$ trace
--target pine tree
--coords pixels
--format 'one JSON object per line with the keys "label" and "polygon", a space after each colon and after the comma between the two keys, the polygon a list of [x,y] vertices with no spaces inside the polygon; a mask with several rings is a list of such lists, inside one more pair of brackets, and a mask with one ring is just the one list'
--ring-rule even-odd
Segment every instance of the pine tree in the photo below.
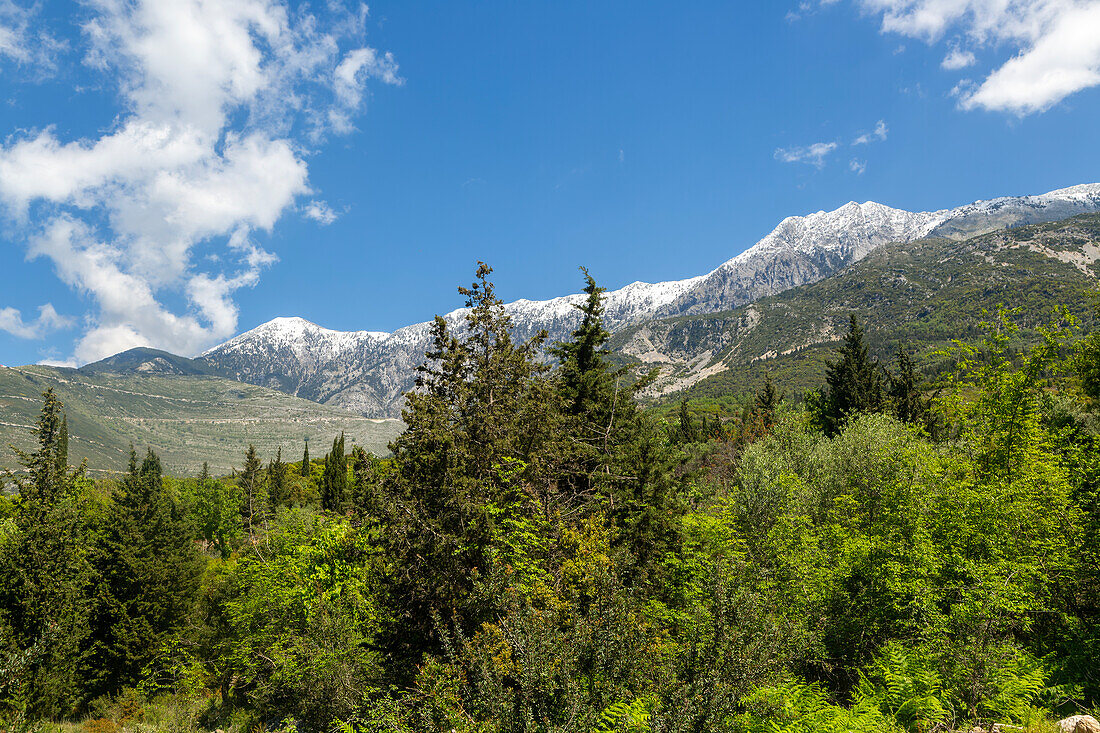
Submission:
{"label": "pine tree", "polygon": [[200,482],[204,482],[210,480],[211,476],[208,465],[204,460],[200,474],[198,478]]}
{"label": "pine tree", "polygon": [[820,421],[827,435],[833,435],[839,432],[849,417],[860,412],[880,412],[885,406],[882,387],[882,379],[879,366],[869,356],[868,348],[864,342],[864,333],[854,314],[850,316],[849,331],[838,351],[839,360],[826,363],[826,393],[823,400]]}

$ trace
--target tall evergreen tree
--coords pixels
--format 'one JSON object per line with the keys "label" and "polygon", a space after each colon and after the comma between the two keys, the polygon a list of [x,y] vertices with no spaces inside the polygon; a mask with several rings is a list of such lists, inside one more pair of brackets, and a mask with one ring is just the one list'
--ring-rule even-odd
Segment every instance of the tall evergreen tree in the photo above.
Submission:
{"label": "tall evergreen tree", "polygon": [[67,420],[67,414],[63,414],[57,437],[57,457],[56,459],[58,475],[64,474],[68,469],[68,452],[69,432]]}
{"label": "tall evergreen tree", "polygon": [[379,478],[377,474],[378,459],[366,451],[360,446],[355,446],[352,451],[351,462],[353,482],[351,488],[351,501],[359,515],[378,516],[380,508],[377,504],[376,485]]}
{"label": "tall evergreen tree", "polygon": [[887,374],[890,405],[895,417],[904,422],[922,425],[926,422],[928,414],[928,405],[920,388],[922,376],[917,370],[906,345],[899,341],[896,354],[896,370]]}
{"label": "tall evergreen tree", "polygon": [[322,509],[336,513],[342,509],[347,496],[347,457],[345,453],[345,437],[342,432],[338,438],[334,439],[332,450],[326,455],[321,487],[321,501]]}
{"label": "tall evergreen tree", "polygon": [[238,484],[241,490],[241,512],[242,522],[249,533],[249,537],[254,539],[256,529],[265,524],[267,516],[267,500],[262,471],[262,464],[254,445],[250,444],[246,452],[244,465],[238,479]]}
{"label": "tall evergreen tree", "polygon": [[688,407],[687,398],[681,400],[678,416],[678,438],[681,443],[690,443],[698,441],[699,437]]}
{"label": "tall evergreen tree", "polygon": [[305,442],[304,452],[300,469],[300,474],[302,477],[309,478],[311,474],[308,442],[308,438]]}
{"label": "tall evergreen tree", "polygon": [[560,361],[555,375],[565,420],[558,430],[565,434],[555,445],[555,485],[570,487],[572,501],[605,498],[612,518],[620,530],[619,541],[628,547],[633,562],[631,574],[642,574],[653,561],[678,541],[677,518],[679,510],[666,469],[669,460],[666,435],[646,414],[637,409],[635,396],[658,376],[655,369],[634,380],[626,368],[613,368],[606,345],[610,336],[603,323],[603,291],[584,267],[586,301],[576,306],[583,318],[569,341],[557,344],[551,351]]}
{"label": "tall evergreen tree", "polygon": [[[61,415],[61,403],[51,389],[43,394],[44,403],[33,432],[39,447],[31,453],[15,451],[26,473],[22,475],[7,473],[1,479],[18,487],[20,502],[14,519],[15,532],[7,538],[7,552],[0,553],[0,624],[5,620],[17,655],[27,660],[22,670],[4,670],[16,677],[3,680],[3,691],[14,697],[18,708],[31,719],[69,715],[81,699],[81,674],[89,614],[89,593],[94,577],[89,551],[90,533],[81,508],[84,465],[70,472],[65,455],[65,419]],[[0,715],[5,703],[0,699]]]}
{"label": "tall evergreen tree", "polygon": [[464,327],[454,334],[445,320],[437,316],[432,327],[432,345],[418,371],[418,390],[409,393],[403,416],[408,427],[392,444],[394,470],[386,477],[384,505],[393,509],[387,516],[392,529],[386,533],[391,551],[406,566],[391,592],[396,606],[391,612],[395,624],[385,632],[390,658],[410,661],[436,642],[432,613],[451,608],[462,624],[477,624],[485,611],[471,593],[478,573],[493,565],[495,538],[499,536],[502,521],[525,521],[531,514],[533,487],[544,490],[548,483],[541,475],[548,433],[552,429],[554,401],[541,375],[547,370],[536,358],[544,334],[520,344],[512,339],[510,319],[488,278],[491,268],[480,262],[473,285],[459,289],[468,307]]}
{"label": "tall evergreen tree", "polygon": [[288,467],[281,459],[281,445],[277,450],[277,455],[268,465],[266,472],[266,479],[268,499],[272,508],[286,505],[289,501],[290,495],[288,480]]}
{"label": "tall evergreen tree", "polygon": [[770,428],[774,423],[776,411],[782,398],[775,387],[769,372],[765,372],[765,378],[764,383],[754,400],[754,407],[755,411],[762,421],[765,428]]}
{"label": "tall evergreen tree", "polygon": [[850,317],[849,330],[838,352],[839,360],[827,362],[826,371],[826,392],[821,403],[820,421],[827,435],[832,435],[839,432],[849,417],[860,412],[881,412],[885,406],[880,366],[870,358],[868,348],[864,341],[864,332],[853,313]]}
{"label": "tall evergreen tree", "polygon": [[119,489],[112,495],[98,559],[102,582],[93,629],[98,676],[90,688],[97,694],[112,694],[137,682],[148,663],[155,658],[162,645],[190,614],[196,600],[203,562],[192,541],[192,530],[164,485],[160,460],[150,448],[140,466],[134,465]]}

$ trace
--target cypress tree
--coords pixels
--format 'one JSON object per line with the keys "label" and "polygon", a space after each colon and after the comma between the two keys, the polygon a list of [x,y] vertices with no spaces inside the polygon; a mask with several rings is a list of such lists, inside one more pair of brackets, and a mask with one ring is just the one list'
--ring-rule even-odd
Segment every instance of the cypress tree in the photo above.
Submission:
{"label": "cypress tree", "polygon": [[326,455],[321,487],[321,499],[322,509],[334,512],[340,511],[345,501],[347,493],[347,457],[345,453],[345,438],[342,432],[339,437],[334,439],[332,450]]}
{"label": "cypress tree", "polygon": [[61,476],[68,468],[68,446],[69,434],[67,420],[67,415],[63,413],[57,440],[57,456],[56,460],[57,466],[57,474]]}
{"label": "cypress tree", "polygon": [[377,516],[380,508],[377,504],[375,485],[378,478],[376,474],[378,461],[374,456],[368,453],[360,446],[353,447],[351,463],[353,482],[351,489],[351,500],[357,512],[363,515]]}
{"label": "cypress tree", "polygon": [[308,438],[305,442],[305,446],[300,471],[300,475],[306,478],[310,477],[311,472],[310,467],[310,462],[308,446]]}
{"label": "cypress tree", "polygon": [[678,435],[681,443],[689,443],[696,442],[699,437],[692,418],[688,409],[687,398],[681,400],[679,411],[679,416]]}

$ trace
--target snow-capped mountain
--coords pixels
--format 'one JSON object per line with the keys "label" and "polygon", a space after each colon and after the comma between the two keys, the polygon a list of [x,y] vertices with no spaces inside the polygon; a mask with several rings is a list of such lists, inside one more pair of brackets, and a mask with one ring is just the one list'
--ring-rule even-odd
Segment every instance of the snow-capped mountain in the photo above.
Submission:
{"label": "snow-capped mountain", "polygon": [[[789,217],[756,244],[705,275],[685,280],[655,283],[636,282],[606,294],[606,324],[613,330],[657,317],[714,312],[732,309],[760,298],[830,276],[889,242],[910,242],[930,235],[958,239],[1012,226],[1060,220],[1076,214],[1100,211],[1100,184],[1084,184],[1035,196],[1005,197],[933,212],[908,212],[873,202],[847,204],[833,211]],[[430,323],[414,324],[391,333],[331,331],[299,318],[277,318],[204,353],[199,359],[246,382],[264,385],[323,403],[333,404],[373,417],[398,416],[404,392],[413,386],[416,366],[422,362],[429,343]],[[541,301],[520,300],[506,305],[520,339],[546,328],[552,340],[565,338],[577,324],[577,309],[584,296],[577,294]],[[461,324],[465,311],[460,309],[443,316],[453,325]]]}

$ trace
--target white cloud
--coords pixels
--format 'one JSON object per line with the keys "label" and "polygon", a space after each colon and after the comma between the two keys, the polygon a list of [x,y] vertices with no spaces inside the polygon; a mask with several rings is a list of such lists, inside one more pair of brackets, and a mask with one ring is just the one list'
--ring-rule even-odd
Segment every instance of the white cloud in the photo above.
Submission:
{"label": "white cloud", "polygon": [[[859,0],[864,9],[882,15],[882,30],[924,40],[930,44],[938,43],[949,30],[958,29],[972,48],[986,47],[1014,49],[1017,54],[989,73],[982,82],[956,87],[961,108],[1008,112],[1023,115],[1044,111],[1073,94],[1100,84],[1100,2],[1088,0]],[[945,58],[942,67],[952,70],[964,68],[974,61],[972,50],[955,46]]]}
{"label": "white cloud", "polygon": [[962,50],[957,47],[951,49],[941,62],[941,67],[946,70],[957,70],[968,67],[976,63],[976,57],[972,52]]}
{"label": "white cloud", "polygon": [[[360,108],[367,79],[400,84],[393,57],[362,46],[363,9],[322,19],[290,9],[284,0],[89,0],[95,16],[84,25],[85,63],[116,80],[123,110],[115,127],[95,139],[62,140],[54,128],[40,130],[0,145],[0,199],[26,237],[29,256],[49,258],[60,280],[95,302],[85,330],[74,349],[75,359],[88,362],[134,346],[152,346],[190,355],[237,331],[236,291],[257,284],[262,270],[278,259],[255,243],[255,234],[269,230],[310,191],[304,145],[351,129],[351,116]],[[340,50],[351,32],[352,51]]]}
{"label": "white cloud", "polygon": [[777,148],[773,156],[781,162],[790,163],[807,163],[820,169],[824,167],[826,157],[838,147],[836,142],[820,142],[803,147]]}
{"label": "white cloud", "polygon": [[39,10],[38,4],[20,5],[12,0],[0,0],[0,57],[12,60],[34,75],[43,76],[51,74],[55,69],[57,55],[64,49],[65,44],[59,41],[49,33],[43,30],[34,31],[31,27]]}
{"label": "white cloud", "polygon": [[858,159],[854,158],[850,160],[849,166],[849,170],[861,176],[865,172],[867,165],[866,161],[862,161]]}
{"label": "white cloud", "polygon": [[24,322],[20,311],[11,307],[0,308],[0,330],[20,338],[29,339],[39,338],[53,331],[70,327],[74,324],[72,318],[58,314],[53,305],[48,302],[38,308],[39,313],[37,318],[30,322]]}
{"label": "white cloud", "polygon": [[888,133],[888,127],[884,120],[879,120],[876,124],[874,130],[868,133],[861,133],[852,143],[853,146],[868,144],[875,141],[886,141]]}
{"label": "white cloud", "polygon": [[348,53],[335,69],[333,76],[334,89],[338,100],[343,104],[333,107],[329,112],[329,121],[335,131],[344,133],[352,130],[351,115],[361,107],[365,85],[368,79],[375,78],[392,85],[400,85],[405,82],[398,74],[398,67],[391,53],[381,54],[371,48],[358,48]]}
{"label": "white cloud", "polygon": [[334,223],[339,216],[326,202],[318,200],[311,200],[305,207],[303,211],[304,216],[323,225],[328,225]]}

